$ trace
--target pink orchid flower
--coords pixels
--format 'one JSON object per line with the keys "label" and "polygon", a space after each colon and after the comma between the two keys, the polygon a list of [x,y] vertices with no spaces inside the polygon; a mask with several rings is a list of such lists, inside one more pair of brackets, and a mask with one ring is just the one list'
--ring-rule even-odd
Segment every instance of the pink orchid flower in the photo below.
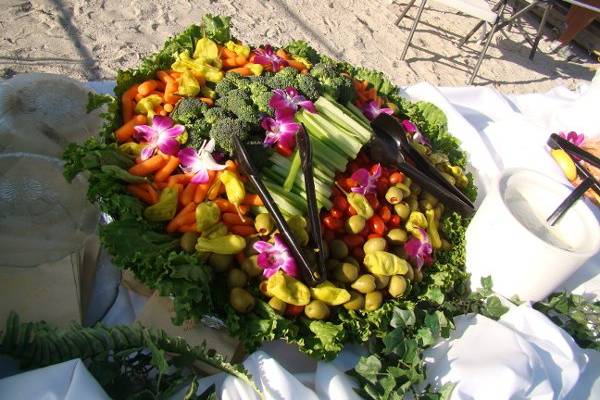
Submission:
{"label": "pink orchid flower", "polygon": [[275,53],[270,45],[266,45],[262,48],[259,48],[254,51],[255,55],[254,60],[255,63],[263,65],[271,65],[274,73],[278,71],[282,68],[288,65],[287,61]]}
{"label": "pink orchid flower", "polygon": [[406,119],[401,122],[406,131],[410,134],[412,140],[423,145],[429,146],[430,144],[429,140],[427,139],[417,127],[417,126],[407,119]]}
{"label": "pink orchid flower", "polygon": [[567,140],[573,144],[577,146],[579,146],[583,143],[584,139],[585,139],[584,134],[579,134],[573,131],[567,132],[569,133],[561,132],[560,131],[559,136]]}
{"label": "pink orchid flower", "polygon": [[270,117],[264,117],[261,122],[261,126],[267,133],[263,143],[265,147],[269,147],[279,142],[284,146],[290,149],[293,149],[295,145],[295,137],[301,128],[299,124],[295,122],[291,116],[286,116],[286,117],[274,119]]}
{"label": "pink orchid flower", "polygon": [[378,116],[383,113],[390,115],[393,115],[393,109],[385,107],[380,107],[376,101],[371,101],[366,103],[362,106],[362,111],[366,118],[370,120],[370,121],[374,120]]}
{"label": "pink orchid flower", "polygon": [[157,149],[168,155],[173,155],[179,150],[179,143],[176,139],[179,135],[183,133],[185,129],[183,125],[175,125],[171,118],[164,116],[154,116],[152,120],[152,125],[141,125],[135,126],[135,132],[134,137],[136,140],[146,142],[146,144],[141,153],[141,159],[145,160],[151,157],[155,153]]}
{"label": "pink orchid flower", "polygon": [[426,231],[422,228],[418,228],[420,238],[416,237],[413,237],[404,244],[404,249],[407,255],[416,267],[418,269],[422,268],[423,265],[430,265],[432,262],[432,255],[433,249]]}
{"label": "pink orchid flower", "polygon": [[376,192],[376,184],[381,174],[381,165],[377,164],[374,172],[372,175],[367,169],[363,168],[359,169],[354,172],[351,177],[351,180],[357,182],[357,186],[351,188],[351,192],[360,193],[364,195],[368,193]]}
{"label": "pink orchid flower", "polygon": [[275,114],[277,118],[280,118],[291,115],[293,116],[299,108],[303,108],[312,113],[317,113],[314,104],[303,96],[293,87],[288,87],[285,89],[275,89],[268,105],[275,110]]}
{"label": "pink orchid flower", "polygon": [[184,173],[193,174],[191,182],[201,184],[209,181],[208,170],[216,171],[223,170],[227,166],[216,163],[211,153],[214,151],[215,143],[212,138],[209,142],[204,142],[198,151],[190,147],[185,148],[179,151],[178,156]]}
{"label": "pink orchid flower", "polygon": [[259,252],[257,259],[258,266],[263,269],[263,276],[268,278],[275,274],[277,271],[281,270],[290,276],[295,277],[299,277],[298,269],[295,261],[289,251],[288,247],[278,234],[274,236],[274,244],[264,241],[257,241],[253,246],[254,249]]}

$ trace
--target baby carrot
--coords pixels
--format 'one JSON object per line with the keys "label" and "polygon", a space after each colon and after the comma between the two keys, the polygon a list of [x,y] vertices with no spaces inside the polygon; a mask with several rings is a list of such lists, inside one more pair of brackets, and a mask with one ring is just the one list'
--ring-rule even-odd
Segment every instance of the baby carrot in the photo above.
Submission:
{"label": "baby carrot", "polygon": [[290,67],[291,67],[299,71],[301,71],[304,69],[306,69],[306,66],[302,63],[298,61],[292,59],[288,59],[286,60]]}
{"label": "baby carrot", "polygon": [[232,57],[230,58],[226,58],[222,59],[222,63],[223,67],[230,68],[239,66],[237,63],[237,57]]}
{"label": "baby carrot", "polygon": [[200,97],[199,100],[205,103],[210,106],[212,106],[214,104],[214,100],[210,98],[204,97]]}
{"label": "baby carrot", "polygon": [[221,52],[221,58],[225,59],[230,58],[235,58],[237,55],[238,54],[231,50],[228,50],[230,49],[224,47]]}
{"label": "baby carrot", "polygon": [[168,162],[162,155],[158,154],[154,156],[135,165],[128,170],[132,175],[141,176],[145,176],[157,171],[163,167]]}
{"label": "baby carrot", "polygon": [[188,183],[188,184],[184,189],[180,197],[180,201],[182,205],[186,205],[193,201],[196,190],[198,184],[192,183]]}
{"label": "baby carrot", "polygon": [[135,95],[135,101],[138,102],[144,98],[145,96],[139,93]]}
{"label": "baby carrot", "polygon": [[276,55],[277,55],[282,58],[286,60],[289,60],[290,58],[288,54],[285,50],[280,48],[276,51]]}
{"label": "baby carrot", "polygon": [[189,218],[188,215],[195,212],[196,207],[196,203],[190,203],[183,207],[179,212],[167,225],[166,229],[169,233],[173,232],[186,221],[186,217]]}
{"label": "baby carrot", "polygon": [[[233,204],[227,200],[222,198],[218,198],[213,201],[216,203],[222,213],[236,213],[238,212],[238,208]],[[249,210],[249,206],[245,205],[240,205],[239,210],[242,215],[245,215]]]}
{"label": "baby carrot", "polygon": [[171,112],[172,112],[174,108],[172,104],[166,103],[168,104],[165,104],[163,108],[164,108],[165,111],[170,113]]}
{"label": "baby carrot", "polygon": [[181,97],[174,94],[177,92],[178,86],[176,80],[165,71],[157,71],[157,75],[165,84],[165,89],[164,98],[166,103],[175,104]]}
{"label": "baby carrot", "polygon": [[246,194],[246,195],[242,201],[241,204],[252,206],[262,206],[264,205],[262,199],[256,194]]}
{"label": "baby carrot", "polygon": [[162,168],[155,174],[154,179],[155,182],[161,182],[167,180],[174,170],[178,167],[179,163],[179,159],[178,158],[174,156],[170,156],[168,161],[164,167]]}
{"label": "baby carrot", "polygon": [[135,105],[134,100],[136,95],[138,91],[138,85],[134,85],[123,93],[121,100],[122,100],[122,114],[123,122],[126,123],[133,117],[134,113]]}
{"label": "baby carrot", "polygon": [[232,160],[227,160],[225,163],[227,172],[228,171],[235,172],[237,171],[237,164]]}
{"label": "baby carrot", "polygon": [[145,96],[149,95],[152,92],[156,90],[158,86],[158,82],[155,80],[147,80],[139,85],[137,90],[139,95]]}
{"label": "baby carrot", "polygon": [[127,191],[129,192],[139,199],[148,204],[154,204],[152,200],[153,200],[151,195],[145,190],[137,185],[128,185],[127,187]]}
{"label": "baby carrot", "polygon": [[144,115],[136,115],[127,122],[125,124],[115,131],[115,136],[118,142],[121,143],[130,140],[133,136],[135,132],[135,126],[142,125],[147,123],[147,117]]}
{"label": "baby carrot", "polygon": [[215,200],[218,196],[222,186],[223,186],[221,181],[219,180],[221,179],[216,179],[214,183],[212,184],[207,193],[207,196],[208,200]]}
{"label": "baby carrot", "polygon": [[237,66],[241,66],[245,65],[248,61],[246,57],[242,56],[237,56],[235,59],[235,61]]}
{"label": "baby carrot", "polygon": [[253,225],[254,221],[249,217],[244,217],[242,220],[242,217],[236,213],[230,213],[226,212],[221,215],[223,222],[227,225]]}
{"label": "baby carrot", "polygon": [[247,67],[236,67],[238,68],[233,68],[228,71],[229,72],[237,73],[242,76],[251,76],[252,74],[251,70]]}
{"label": "baby carrot", "polygon": [[195,222],[191,224],[183,225],[177,228],[177,231],[182,233],[189,232],[198,232],[197,226],[196,226]]}
{"label": "baby carrot", "polygon": [[256,230],[253,226],[245,225],[234,225],[228,227],[229,232],[237,235],[245,237],[250,236],[256,234]]}
{"label": "baby carrot", "polygon": [[203,184],[198,184],[195,191],[193,199],[193,201],[199,203],[203,202],[205,198],[210,187],[211,186],[207,183]]}

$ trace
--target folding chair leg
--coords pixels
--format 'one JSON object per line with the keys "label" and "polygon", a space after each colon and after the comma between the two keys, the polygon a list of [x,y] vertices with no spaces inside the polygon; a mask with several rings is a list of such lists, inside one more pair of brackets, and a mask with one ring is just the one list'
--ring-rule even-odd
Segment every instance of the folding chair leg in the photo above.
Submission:
{"label": "folding chair leg", "polygon": [[529,59],[533,61],[535,54],[546,24],[546,19],[552,8],[552,3],[547,3],[549,4],[546,4],[545,8],[536,36],[529,55]]}
{"label": "folding chair leg", "polygon": [[467,84],[471,86],[475,78],[485,55],[493,37],[496,32],[501,21],[501,16],[503,15],[507,2],[504,0],[502,0],[501,10],[499,11],[497,19],[493,25],[484,45],[477,62]]}
{"label": "folding chair leg", "polygon": [[405,17],[409,10],[414,4],[416,0],[410,0],[410,1],[406,7],[404,9],[400,15],[397,19],[394,24],[395,25],[397,26],[404,17]]}
{"label": "folding chair leg", "polygon": [[419,22],[424,8],[427,0],[421,0],[421,4],[420,5],[416,16],[410,32],[402,52],[400,58],[402,60],[404,60],[408,49],[409,48],[417,26]]}
{"label": "folding chair leg", "polygon": [[[460,48],[485,24],[485,21],[479,21],[473,28],[459,43],[458,46]],[[495,12],[503,5],[501,4],[505,4],[505,0],[501,0],[496,3],[492,9],[493,12]]]}

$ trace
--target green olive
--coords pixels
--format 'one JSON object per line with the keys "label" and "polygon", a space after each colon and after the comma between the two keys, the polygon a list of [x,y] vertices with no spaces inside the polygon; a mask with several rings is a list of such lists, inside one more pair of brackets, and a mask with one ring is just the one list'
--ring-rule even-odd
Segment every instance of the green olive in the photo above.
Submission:
{"label": "green olive", "polygon": [[228,270],[232,265],[233,261],[233,257],[232,255],[212,253],[209,257],[208,260],[209,265],[214,268],[216,272],[224,272]]}
{"label": "green olive", "polygon": [[354,215],[347,219],[345,226],[348,233],[357,234],[363,230],[365,226],[366,222],[365,218],[359,215]]}
{"label": "green olive", "polygon": [[427,199],[423,199],[419,201],[419,206],[421,210],[429,210],[434,208],[433,204]]}
{"label": "green olive", "polygon": [[255,218],[255,222],[254,224],[255,228],[259,235],[264,236],[269,235],[273,230],[275,226],[272,217],[267,213],[258,214]]}
{"label": "green olive", "polygon": [[411,194],[413,194],[416,196],[418,196],[421,192],[421,186],[416,183],[413,182],[410,186]]}
{"label": "green olive", "polygon": [[[409,188],[412,183],[412,179],[410,177],[406,176],[405,177],[402,183],[404,183]],[[398,185],[397,183],[396,185]]]}
{"label": "green olive", "polygon": [[424,201],[425,200],[426,200],[434,207],[438,204],[439,200],[429,192],[424,192],[422,197]]}
{"label": "green olive", "polygon": [[409,206],[411,212],[418,211],[419,207],[418,201],[416,196],[410,196],[407,198],[407,202]]}
{"label": "green olive", "polygon": [[348,310],[358,310],[363,308],[364,306],[364,302],[365,300],[363,295],[362,294],[352,290],[350,292],[351,297],[350,300],[342,305]]}
{"label": "green olive", "polygon": [[400,188],[395,186],[391,186],[387,191],[385,195],[387,202],[393,205],[397,204],[401,202],[404,196],[403,192]]}
{"label": "green olive", "polygon": [[353,264],[344,262],[337,267],[334,272],[334,278],[338,281],[345,283],[352,283],[357,279],[359,271],[359,267]]}
{"label": "green olive", "polygon": [[394,206],[394,209],[397,215],[399,215],[402,220],[406,220],[409,217],[410,213],[410,206],[405,202],[401,202],[403,203],[399,203]]}
{"label": "green olive", "polygon": [[411,193],[411,191],[409,187],[410,185],[409,181],[408,181],[405,179],[409,177],[405,177],[405,178],[404,182],[400,182],[395,184],[394,186],[401,190],[403,194],[403,198],[404,198],[408,197]]}
{"label": "green olive", "polygon": [[383,238],[371,238],[364,243],[363,248],[365,254],[368,254],[373,253],[377,251],[384,251],[386,248],[386,240]]}
{"label": "green olive", "polygon": [[401,244],[405,242],[407,240],[408,236],[406,231],[402,229],[398,228],[394,228],[389,231],[387,235],[388,240],[393,244]]}
{"label": "green olive", "polygon": [[228,285],[231,288],[239,287],[243,287],[246,285],[248,278],[246,274],[242,270],[235,268],[234,268],[229,271],[227,279]]}
{"label": "green olive", "polygon": [[374,292],[367,293],[365,296],[365,307],[364,305],[365,310],[369,311],[373,311],[378,309],[381,305],[383,301],[383,296],[381,292],[379,291],[372,291]]}
{"label": "green olive", "polygon": [[281,300],[275,297],[274,297],[270,299],[268,303],[271,308],[278,314],[282,315],[285,311],[287,304]]}
{"label": "green olive", "polygon": [[254,255],[249,257],[248,257],[243,261],[241,265],[241,269],[245,272],[248,277],[252,278],[257,277],[261,275],[264,270],[258,266],[257,260],[258,256]]}
{"label": "green olive", "polygon": [[371,292],[376,289],[375,276],[368,274],[363,274],[353,283],[352,283],[351,287],[359,292],[363,293],[367,293]]}
{"label": "green olive", "polygon": [[415,277],[414,270],[410,264],[409,263],[407,272],[404,274],[405,278],[412,281]]}
{"label": "green olive", "polygon": [[325,263],[326,268],[328,271],[333,270],[334,270],[341,264],[340,261],[332,258],[328,259],[327,259]]}
{"label": "green olive", "polygon": [[351,257],[346,257],[341,261],[345,262],[350,263],[358,267],[360,267],[360,264],[355,258]]}
{"label": "green olive", "polygon": [[321,320],[325,319],[329,316],[330,312],[329,308],[326,304],[319,300],[313,300],[304,307],[304,312],[308,318],[312,319]]}
{"label": "green olive", "polygon": [[407,281],[403,276],[399,275],[395,275],[391,277],[388,289],[388,291],[392,297],[398,297],[402,296],[405,292],[407,287]]}
{"label": "green olive", "polygon": [[330,241],[330,256],[336,259],[340,260],[348,256],[349,251],[347,246],[346,243],[341,240],[337,239]]}
{"label": "green olive", "polygon": [[196,243],[200,235],[198,233],[194,232],[186,232],[181,236],[180,241],[180,246],[184,251],[189,253],[193,253],[196,251],[195,248]]}
{"label": "green olive", "polygon": [[388,284],[390,280],[390,276],[374,274],[375,280],[376,289],[379,290],[384,289]]}
{"label": "green olive", "polygon": [[250,311],[254,308],[255,304],[255,300],[253,296],[247,291],[241,288],[235,287],[230,292],[229,300],[232,307],[237,311],[241,313],[246,313]]}

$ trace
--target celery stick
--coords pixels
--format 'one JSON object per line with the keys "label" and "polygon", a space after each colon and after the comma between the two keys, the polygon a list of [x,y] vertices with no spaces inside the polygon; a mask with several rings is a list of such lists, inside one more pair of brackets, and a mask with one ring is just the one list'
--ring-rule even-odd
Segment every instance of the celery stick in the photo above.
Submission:
{"label": "celery stick", "polygon": [[292,157],[291,164],[289,169],[288,174],[283,184],[283,189],[286,191],[291,191],[301,166],[301,162],[299,150],[296,148]]}

